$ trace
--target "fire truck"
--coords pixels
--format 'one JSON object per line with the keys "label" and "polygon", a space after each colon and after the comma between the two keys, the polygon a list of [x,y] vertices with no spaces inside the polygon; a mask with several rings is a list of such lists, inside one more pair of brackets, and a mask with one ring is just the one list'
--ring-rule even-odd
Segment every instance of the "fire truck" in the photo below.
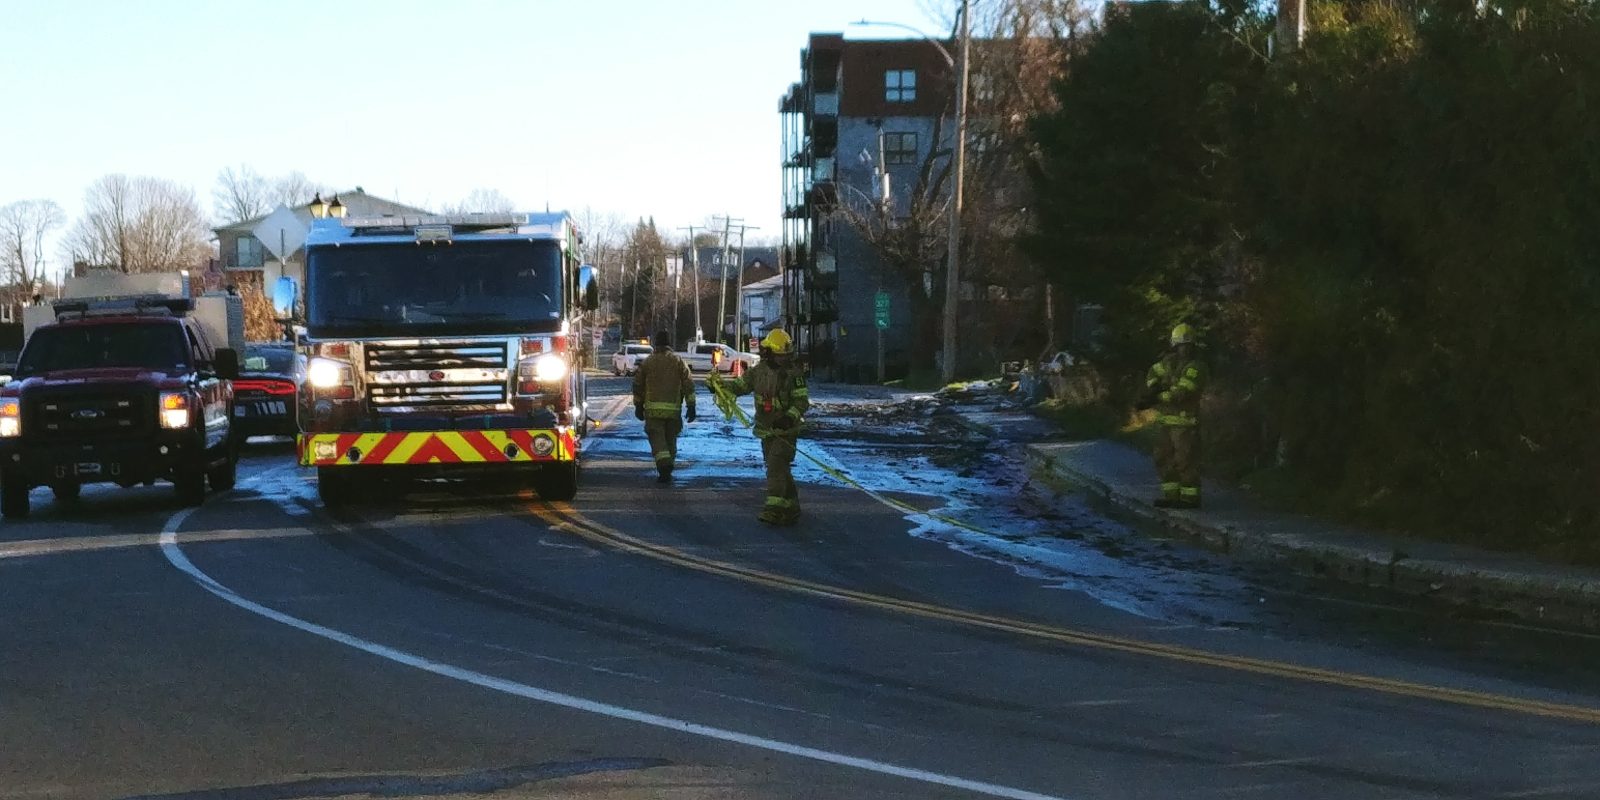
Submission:
{"label": "fire truck", "polygon": [[521,213],[315,219],[305,243],[304,323],[300,341],[309,363],[299,398],[299,463],[316,469],[319,495],[326,506],[347,503],[370,479],[483,476],[520,472],[545,500],[570,500],[578,490],[581,440],[588,428],[582,343],[599,299],[594,269],[580,263],[580,233],[566,213]]}

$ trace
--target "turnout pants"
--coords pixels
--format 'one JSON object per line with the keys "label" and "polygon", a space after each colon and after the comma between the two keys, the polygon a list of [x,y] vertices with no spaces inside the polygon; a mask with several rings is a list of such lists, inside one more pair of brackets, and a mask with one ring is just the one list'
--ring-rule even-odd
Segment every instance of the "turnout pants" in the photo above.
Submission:
{"label": "turnout pants", "polygon": [[766,510],[779,512],[786,515],[798,514],[799,508],[796,486],[792,476],[792,465],[797,453],[797,444],[794,438],[776,435],[770,435],[761,440],[766,473],[767,495],[765,504]]}
{"label": "turnout pants", "polygon": [[670,470],[674,464],[677,450],[677,440],[683,426],[682,418],[674,416],[669,418],[648,418],[645,422],[645,428],[654,459],[659,469]]}
{"label": "turnout pants", "polygon": [[1154,459],[1161,485],[1161,494],[1164,499],[1192,501],[1198,503],[1200,499],[1200,433],[1199,426],[1161,425],[1154,452]]}

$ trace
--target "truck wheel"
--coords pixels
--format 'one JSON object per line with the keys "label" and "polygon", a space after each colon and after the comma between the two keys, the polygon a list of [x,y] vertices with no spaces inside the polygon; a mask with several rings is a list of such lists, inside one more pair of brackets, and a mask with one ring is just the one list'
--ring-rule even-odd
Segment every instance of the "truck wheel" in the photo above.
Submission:
{"label": "truck wheel", "polygon": [[30,487],[24,482],[13,479],[8,475],[0,477],[0,516],[10,519],[26,518],[29,514],[30,508]]}
{"label": "truck wheel", "polygon": [[204,503],[206,492],[206,473],[200,468],[184,468],[175,475],[173,481],[180,503],[185,506],[199,506]]}
{"label": "truck wheel", "polygon": [[326,508],[335,508],[349,505],[353,498],[353,481],[351,476],[341,474],[334,468],[318,468],[317,475],[317,490],[319,498]]}
{"label": "truck wheel", "polygon": [[539,473],[535,480],[534,487],[542,500],[553,502],[571,501],[577,495],[579,468],[577,462],[567,462],[545,466]]}
{"label": "truck wheel", "polygon": [[67,504],[74,503],[79,499],[81,492],[81,484],[73,483],[66,483],[52,486],[52,490],[53,494],[58,503]]}

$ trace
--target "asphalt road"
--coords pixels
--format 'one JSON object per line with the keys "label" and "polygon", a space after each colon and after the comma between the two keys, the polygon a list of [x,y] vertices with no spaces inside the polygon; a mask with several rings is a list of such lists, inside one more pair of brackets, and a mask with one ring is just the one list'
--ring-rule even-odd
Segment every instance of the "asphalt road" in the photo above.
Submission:
{"label": "asphalt road", "polygon": [[[1600,797],[1600,692],[1593,639],[1460,620],[1294,585],[1264,586],[1199,553],[1160,566],[1174,583],[1199,588],[1157,613],[1118,600],[1111,583],[1154,580],[1137,570],[1078,581],[929,532],[936,525],[895,505],[938,508],[949,498],[915,492],[843,424],[810,446],[880,492],[822,479],[801,486],[806,521],[785,531],[759,525],[760,465],[748,436],[712,419],[692,425],[675,484],[654,484],[640,426],[623,413],[588,443],[583,489],[573,505],[550,506],[516,487],[413,486],[381,490],[355,509],[326,513],[286,444],[252,446],[239,488],[189,513],[174,505],[169,487],[89,491],[72,509],[38,494],[33,519],[0,525],[0,797],[266,799],[374,794],[396,797],[769,798]],[[597,415],[618,412],[622,381],[595,380]],[[1251,614],[1269,596],[1293,614]]]}

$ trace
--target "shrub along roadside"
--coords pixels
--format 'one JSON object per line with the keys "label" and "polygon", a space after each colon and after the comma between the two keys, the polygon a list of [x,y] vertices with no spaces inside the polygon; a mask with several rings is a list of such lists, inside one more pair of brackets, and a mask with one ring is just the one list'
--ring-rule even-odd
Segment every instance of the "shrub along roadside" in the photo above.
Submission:
{"label": "shrub along roadside", "polygon": [[1056,91],[1062,108],[1033,126],[1041,156],[1035,178],[1038,231],[1031,249],[1050,275],[1079,299],[1104,305],[1108,329],[1094,358],[1108,374],[1123,375],[1121,401],[1157,353],[1164,329],[1182,317],[1203,323],[1215,377],[1207,403],[1207,455],[1223,478],[1265,475],[1294,487],[1281,493],[1371,524],[1583,559],[1600,554],[1600,380],[1600,159],[1600,19],[1593,2],[1491,2],[1482,13],[1411,13],[1394,4],[1314,3],[1312,36],[1294,58],[1264,59],[1267,19],[1195,3],[1135,4],[1084,46]]}

